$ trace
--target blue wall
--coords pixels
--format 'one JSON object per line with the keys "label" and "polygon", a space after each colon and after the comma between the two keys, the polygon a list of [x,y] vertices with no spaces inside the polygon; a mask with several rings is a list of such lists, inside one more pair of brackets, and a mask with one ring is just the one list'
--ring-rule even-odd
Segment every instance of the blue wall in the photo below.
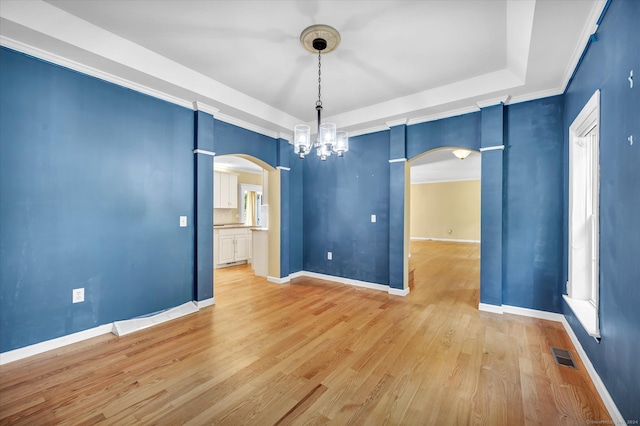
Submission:
{"label": "blue wall", "polygon": [[[194,159],[194,112],[3,48],[0,52],[0,329],[0,352],[6,351],[122,319],[131,318],[183,303],[197,296],[194,285],[194,180],[205,183],[200,189],[207,193],[208,177],[197,177],[209,166]],[[637,257],[640,252],[640,190],[640,94],[640,1],[613,0],[598,30],[598,41],[591,44],[564,95],[505,107],[502,132],[506,146],[502,161],[483,161],[483,173],[502,174],[502,287],[493,302],[564,313],[625,418],[639,419],[640,368],[635,359],[640,350],[640,270]],[[352,137],[350,152],[343,158],[330,157],[325,163],[312,156],[301,162],[280,141],[216,120],[212,134],[217,154],[249,154],[273,166],[288,164],[288,193],[281,205],[289,217],[283,237],[288,244],[288,272],[304,270],[389,285],[390,269],[390,131]],[[569,125],[596,89],[601,89],[601,222],[600,307],[602,340],[599,344],[589,338],[561,298],[567,276],[568,136]],[[451,145],[479,149],[489,114],[475,113],[406,127],[406,157],[410,159],[432,149]],[[71,304],[71,289],[84,286],[86,303]],[[189,216],[189,228],[177,227],[179,215]],[[635,88],[629,89],[627,78],[632,68],[636,75]],[[630,146],[626,138],[633,133],[636,142]],[[500,136],[500,128],[490,127],[490,133]],[[334,260],[326,260],[326,251],[333,251]],[[370,223],[370,214],[377,214],[377,223]]]}
{"label": "blue wall", "polygon": [[[565,304],[564,312],[587,354],[625,419],[640,419],[640,364],[637,359],[640,352],[640,178],[640,24],[640,2],[633,0],[613,0],[597,31],[597,42],[591,43],[564,96],[564,117],[565,139],[568,138],[568,128],[597,88],[601,90],[600,144],[600,330],[602,338],[599,344],[585,332],[569,308]],[[565,140],[564,156],[565,170],[564,192],[568,200],[568,141]],[[629,88],[628,75],[633,68],[635,81],[633,89]],[[568,240],[566,228],[568,202],[565,200],[564,239]],[[567,280],[567,249],[565,245],[564,254],[564,279]],[[627,139],[633,133],[634,144],[630,145]]]}
{"label": "blue wall", "polygon": [[[193,152],[193,111],[2,48],[0,52],[0,326],[0,348],[3,352],[111,322],[150,313],[193,300],[194,243],[192,221],[186,229],[178,226],[179,215],[193,217],[194,167]],[[72,288],[85,288],[85,303],[71,304]]]}
{"label": "blue wall", "polygon": [[274,168],[278,165],[278,140],[272,138],[219,120],[215,120],[214,133],[214,148],[216,155],[244,154],[252,156],[265,162]]}
{"label": "blue wall", "polygon": [[[213,168],[213,156],[198,152],[194,157],[195,177],[194,181],[195,185],[195,257],[194,261],[195,279],[195,289],[194,300],[202,301],[213,297],[213,249],[214,245],[213,238],[213,199],[214,195]],[[211,152],[213,148],[214,120],[212,116],[200,111],[194,111],[194,149],[198,149]]]}
{"label": "blue wall", "polygon": [[466,148],[477,151],[480,147],[481,114],[478,112],[454,117],[412,125],[407,127],[407,141],[406,156],[409,160],[421,154],[433,149],[445,147],[457,147]]}
{"label": "blue wall", "polygon": [[562,95],[518,104],[507,106],[505,119],[506,135],[503,206],[503,304],[554,312],[562,312],[561,297],[564,284],[562,277],[562,257],[564,241],[562,227],[564,191],[563,186],[563,102]]}
{"label": "blue wall", "polygon": [[504,104],[500,104],[481,109],[481,145],[485,150],[482,154],[481,179],[481,218],[480,303],[501,306],[503,302],[503,224],[504,165],[505,109]]}
{"label": "blue wall", "polygon": [[[350,150],[342,159],[332,156],[322,162],[313,152],[304,161],[303,175],[304,183],[303,208],[305,224],[304,229],[304,270],[381,284],[389,284],[389,131],[384,131],[350,138]],[[373,213],[378,217],[376,223],[372,223],[370,218]],[[327,260],[327,251],[333,252],[333,260]]]}

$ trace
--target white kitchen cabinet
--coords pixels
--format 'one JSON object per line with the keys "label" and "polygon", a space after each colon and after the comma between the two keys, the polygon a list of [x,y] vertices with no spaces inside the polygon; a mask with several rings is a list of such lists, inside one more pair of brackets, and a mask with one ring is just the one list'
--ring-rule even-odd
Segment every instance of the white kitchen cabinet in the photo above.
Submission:
{"label": "white kitchen cabinet", "polygon": [[248,240],[245,229],[245,233],[241,235],[239,234],[235,236],[235,261],[247,260],[248,258],[247,242]]}
{"label": "white kitchen cabinet", "polygon": [[214,263],[216,267],[220,267],[229,264],[247,261],[250,256],[250,232],[249,228],[225,228],[223,229],[218,229],[214,231]]}
{"label": "white kitchen cabinet", "polygon": [[223,208],[234,209],[238,207],[238,176],[234,174],[214,171],[214,208]]}
{"label": "white kitchen cabinet", "polygon": [[235,247],[236,245],[235,236],[231,235],[229,236],[220,236],[218,245],[219,249],[218,258],[218,264],[230,263],[235,261]]}

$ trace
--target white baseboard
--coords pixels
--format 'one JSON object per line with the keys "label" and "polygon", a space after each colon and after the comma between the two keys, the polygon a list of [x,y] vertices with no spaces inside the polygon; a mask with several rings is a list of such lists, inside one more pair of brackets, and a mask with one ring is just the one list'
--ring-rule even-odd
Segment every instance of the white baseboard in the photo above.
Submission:
{"label": "white baseboard", "polygon": [[215,298],[213,297],[211,298],[200,301],[195,301],[193,302],[197,305],[198,309],[202,309],[206,307],[211,306],[215,304]]}
{"label": "white baseboard", "polygon": [[198,306],[192,301],[176,307],[168,309],[157,314],[141,318],[137,318],[121,321],[117,321],[113,323],[113,333],[119,337],[138,331],[193,313],[198,312]]}
{"label": "white baseboard", "polygon": [[530,317],[558,322],[562,322],[564,318],[562,314],[544,311],[518,307],[509,305],[502,305],[503,313]]}
{"label": "white baseboard", "polygon": [[285,284],[289,283],[290,279],[290,276],[279,278],[275,277],[267,276],[267,281],[272,282],[278,284]]}
{"label": "white baseboard", "polygon": [[404,289],[400,289],[389,287],[388,289],[388,293],[392,295],[403,296],[403,297],[408,295],[410,291],[410,290],[408,287]]}
{"label": "white baseboard", "polygon": [[75,343],[96,337],[102,335],[112,332],[112,324],[110,323],[75,333],[45,341],[24,347],[5,352],[0,354],[0,365],[2,365],[32,356]]}
{"label": "white baseboard", "polygon": [[589,375],[612,419],[612,424],[627,424],[601,379],[596,371],[574,332],[564,315],[562,315],[562,323],[573,344]]}
{"label": "white baseboard", "polygon": [[289,275],[289,279],[300,277],[307,277],[340,283],[343,284],[366,288],[380,291],[384,291],[392,295],[405,296],[409,295],[409,288],[403,289],[399,289],[393,288],[388,285],[381,284],[357,280],[341,277],[318,273],[307,271],[299,271]]}
{"label": "white baseboard", "polygon": [[[52,350],[93,338],[104,334],[113,333],[117,335],[116,331],[116,323],[120,324],[129,321],[144,321],[157,316],[150,316],[150,317],[110,323],[57,338],[41,342],[35,344],[5,352],[0,354],[0,365],[9,363]],[[166,314],[168,318],[160,322],[158,317],[152,325],[156,325],[163,322],[181,317],[189,313],[192,313],[187,305],[191,305],[195,308],[195,312],[202,308],[215,304],[214,297],[200,302],[192,301],[168,310],[157,315],[162,315],[170,311],[170,313]],[[123,333],[118,336],[130,333],[137,330],[127,331],[120,326]],[[149,327],[151,325],[136,329],[138,330]]]}
{"label": "white baseboard", "polygon": [[613,424],[626,424],[625,420],[619,411],[616,405],[601,379],[596,371],[573,330],[567,321],[565,316],[561,314],[507,305],[495,305],[480,303],[478,307],[480,311],[490,312],[499,314],[506,313],[530,317],[562,323],[574,346],[583,364],[611,417]]}
{"label": "white baseboard", "polygon": [[480,243],[480,240],[457,239],[436,238],[426,237],[425,237],[410,237],[410,240],[423,241],[437,241],[450,242],[471,243]]}
{"label": "white baseboard", "polygon": [[289,279],[292,279],[304,276],[304,271],[298,271],[289,275]]}
{"label": "white baseboard", "polygon": [[363,281],[346,278],[307,271],[303,271],[305,276],[313,278],[336,282],[349,285],[367,288],[377,290],[383,291],[387,292],[390,286],[381,284]]}
{"label": "white baseboard", "polygon": [[479,303],[478,310],[481,311],[499,314],[503,314],[503,310],[502,306],[489,304],[481,303]]}

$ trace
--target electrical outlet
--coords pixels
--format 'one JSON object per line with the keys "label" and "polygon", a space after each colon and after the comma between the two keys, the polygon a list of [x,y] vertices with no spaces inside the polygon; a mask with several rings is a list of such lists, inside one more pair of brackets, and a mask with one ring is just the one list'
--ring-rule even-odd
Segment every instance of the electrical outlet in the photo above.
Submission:
{"label": "electrical outlet", "polygon": [[371,222],[374,223],[376,222],[376,215],[374,214],[372,215],[371,216]]}
{"label": "electrical outlet", "polygon": [[328,260],[332,260],[332,252],[327,252],[327,258]]}
{"label": "electrical outlet", "polygon": [[75,303],[84,302],[84,288],[79,288],[77,289],[73,289],[72,292],[72,302]]}
{"label": "electrical outlet", "polygon": [[179,220],[180,227],[187,227],[187,216],[181,216],[180,215]]}

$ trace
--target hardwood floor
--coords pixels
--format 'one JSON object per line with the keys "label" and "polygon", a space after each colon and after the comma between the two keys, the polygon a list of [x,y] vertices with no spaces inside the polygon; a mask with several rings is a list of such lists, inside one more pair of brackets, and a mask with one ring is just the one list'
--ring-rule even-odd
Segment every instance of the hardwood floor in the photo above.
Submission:
{"label": "hardwood floor", "polygon": [[550,345],[575,351],[560,323],[508,315],[478,312],[479,248],[475,243],[411,242],[414,277],[410,295],[405,297],[308,278],[298,278],[288,285],[277,285],[252,276],[249,266],[216,270],[215,305],[194,314],[120,338],[109,334],[0,367],[0,424],[230,424],[281,425],[290,424],[485,424],[496,425],[545,424],[585,424],[587,420],[611,420],[580,361],[578,370],[557,366],[550,355]]}

